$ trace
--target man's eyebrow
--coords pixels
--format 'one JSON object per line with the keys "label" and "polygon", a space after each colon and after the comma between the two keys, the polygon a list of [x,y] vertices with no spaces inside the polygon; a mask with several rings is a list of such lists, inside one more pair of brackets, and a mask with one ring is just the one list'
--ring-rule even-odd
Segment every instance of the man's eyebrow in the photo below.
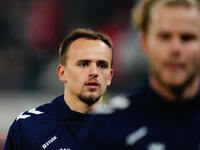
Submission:
{"label": "man's eyebrow", "polygon": [[81,59],[76,62],[90,62],[92,60],[85,59]]}
{"label": "man's eyebrow", "polygon": [[98,63],[104,63],[108,64],[109,62],[105,60],[99,60]]}

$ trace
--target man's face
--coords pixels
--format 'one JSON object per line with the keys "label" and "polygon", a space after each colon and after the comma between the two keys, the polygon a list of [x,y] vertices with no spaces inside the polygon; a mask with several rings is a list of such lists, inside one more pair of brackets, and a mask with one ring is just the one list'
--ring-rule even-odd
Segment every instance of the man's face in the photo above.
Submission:
{"label": "man's face", "polygon": [[179,88],[188,84],[194,80],[198,75],[199,68],[200,64],[200,14],[199,10],[193,7],[187,7],[179,6],[175,7],[169,6],[160,6],[156,8],[155,7],[151,15],[151,20],[148,28],[148,32],[142,35],[142,44],[149,61],[152,77],[151,79],[159,84],[168,88]]}
{"label": "man's face", "polygon": [[111,50],[105,43],[99,40],[92,40],[84,38],[80,38],[75,41],[70,45],[69,50],[67,54],[66,66],[62,66],[64,67],[65,87],[65,89],[69,95],[73,97],[77,97],[82,101],[90,105],[97,101],[105,92],[108,85],[110,86],[113,73],[111,66],[112,55]]}

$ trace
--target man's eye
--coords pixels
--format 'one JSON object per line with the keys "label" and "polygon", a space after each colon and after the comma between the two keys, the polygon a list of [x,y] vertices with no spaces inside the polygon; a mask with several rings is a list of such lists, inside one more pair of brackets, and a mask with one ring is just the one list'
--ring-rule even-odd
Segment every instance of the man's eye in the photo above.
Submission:
{"label": "man's eye", "polygon": [[84,67],[83,68],[88,66],[88,63],[84,62],[82,63],[80,63],[80,67]]}
{"label": "man's eye", "polygon": [[166,33],[161,33],[158,35],[160,39],[164,40],[168,40],[170,37],[170,35]]}
{"label": "man's eye", "polygon": [[107,68],[107,64],[104,63],[102,64],[97,65],[100,66],[98,67],[102,69]]}
{"label": "man's eye", "polygon": [[186,41],[184,42],[190,41],[196,39],[196,36],[194,35],[189,34],[185,34],[181,36],[182,41]]}

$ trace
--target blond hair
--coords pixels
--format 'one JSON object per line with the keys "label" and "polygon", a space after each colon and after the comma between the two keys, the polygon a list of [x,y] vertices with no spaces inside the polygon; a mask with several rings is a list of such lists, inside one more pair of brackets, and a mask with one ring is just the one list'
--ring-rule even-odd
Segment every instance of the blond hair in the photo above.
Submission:
{"label": "blond hair", "polygon": [[133,22],[136,28],[137,29],[145,33],[148,32],[148,27],[151,17],[152,9],[156,6],[160,4],[160,5],[175,6],[195,7],[199,9],[200,9],[200,0],[140,0],[140,1],[137,6],[132,9],[132,16]]}

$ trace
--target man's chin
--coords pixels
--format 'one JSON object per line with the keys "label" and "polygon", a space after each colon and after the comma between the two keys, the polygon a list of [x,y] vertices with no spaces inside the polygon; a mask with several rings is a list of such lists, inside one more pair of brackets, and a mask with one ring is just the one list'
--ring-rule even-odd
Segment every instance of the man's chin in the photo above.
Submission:
{"label": "man's chin", "polygon": [[189,75],[191,76],[184,74],[185,75],[178,74],[180,75],[174,74],[167,74],[166,72],[162,74],[156,73],[154,73],[154,77],[155,81],[157,81],[160,85],[160,86],[165,88],[166,89],[167,89],[172,92],[176,93],[180,93],[181,92],[189,85],[193,82],[194,76],[195,75]]}
{"label": "man's chin", "polygon": [[165,81],[165,86],[171,91],[177,93],[182,92],[188,84],[189,83],[185,80],[179,80],[181,79],[177,80],[174,80],[166,82]]}
{"label": "man's chin", "polygon": [[90,106],[97,102],[100,98],[101,97],[95,96],[79,96],[79,99],[83,102],[89,105]]}

